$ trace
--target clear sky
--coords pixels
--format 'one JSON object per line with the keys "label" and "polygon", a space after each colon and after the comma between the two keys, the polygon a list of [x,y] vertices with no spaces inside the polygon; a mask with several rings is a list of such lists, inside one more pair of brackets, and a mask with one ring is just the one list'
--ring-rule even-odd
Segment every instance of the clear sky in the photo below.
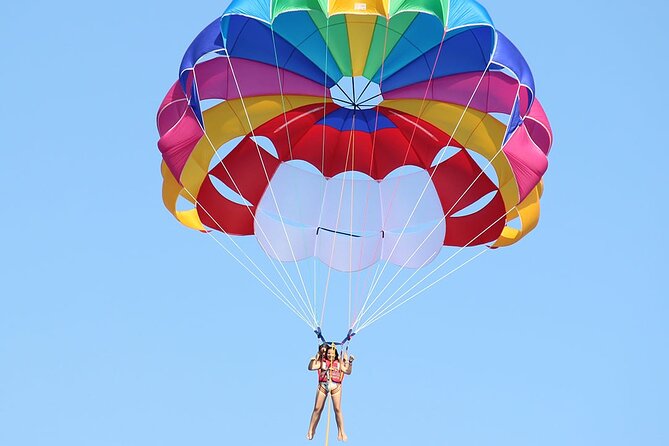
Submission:
{"label": "clear sky", "polygon": [[[224,10],[225,2],[119,1],[113,2],[4,2],[0,14],[3,99],[0,111],[0,173],[5,185],[0,223],[0,444],[9,446],[302,445],[315,392],[315,378],[305,370],[316,341],[306,326],[270,297],[208,237],[180,226],[162,206],[155,112],[164,94],[176,78],[181,55],[194,36]],[[534,72],[538,93],[556,132],[538,229],[516,246],[489,253],[356,337],[351,348],[358,357],[354,373],[345,384],[343,404],[352,445],[554,446],[631,445],[658,446],[669,444],[669,308],[666,278],[667,263],[666,124],[666,2],[484,0],[496,24],[523,52]],[[313,443],[324,443],[324,424]]]}

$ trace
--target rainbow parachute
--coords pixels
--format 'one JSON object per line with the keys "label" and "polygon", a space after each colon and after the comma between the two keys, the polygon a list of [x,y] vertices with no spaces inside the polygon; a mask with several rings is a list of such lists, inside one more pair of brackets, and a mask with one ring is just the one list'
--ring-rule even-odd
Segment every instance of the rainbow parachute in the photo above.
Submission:
{"label": "rainbow parachute", "polygon": [[[271,261],[299,263],[312,259],[332,270],[352,274],[377,265],[376,284],[379,265],[423,271],[446,247],[503,247],[517,242],[536,226],[539,216],[539,201],[552,135],[547,118],[536,96],[532,73],[518,49],[494,27],[485,9],[474,0],[382,0],[238,0],[196,37],[183,58],[178,78],[158,109],[159,148],[163,158],[163,199],[168,210],[184,225],[204,232],[218,231],[230,236],[254,236]],[[293,286],[290,291],[299,293],[293,305],[313,329],[319,325],[308,287]],[[367,313],[371,292],[364,291],[355,317],[349,316],[352,330],[362,327],[359,315]],[[403,302],[390,300],[386,309],[376,308],[375,317]],[[274,284],[269,284],[270,292],[286,297]],[[191,203],[185,210],[176,205],[179,200]]]}

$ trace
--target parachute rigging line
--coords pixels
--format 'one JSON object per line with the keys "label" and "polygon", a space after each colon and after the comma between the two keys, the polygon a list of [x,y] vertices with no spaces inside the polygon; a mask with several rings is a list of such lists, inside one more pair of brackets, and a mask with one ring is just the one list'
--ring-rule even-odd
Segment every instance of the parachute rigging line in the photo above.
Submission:
{"label": "parachute rigging line", "polygon": [[[430,175],[430,181],[425,184],[422,191],[393,246],[377,277],[376,282],[373,282],[368,292],[365,303],[373,293],[381,278],[389,262],[408,226],[415,212],[427,189],[432,182],[433,177],[443,158],[444,153],[442,151],[439,161]],[[420,119],[424,110],[424,107],[437,64],[442,51],[444,39],[446,35],[446,29],[439,45],[436,58],[431,70],[430,77],[428,80],[414,125],[412,133],[404,155],[404,163],[405,163],[414,140],[418,125]],[[402,270],[415,255],[425,242],[438,226],[440,223],[439,221],[431,233],[425,237],[423,242],[402,265],[384,288],[371,303],[368,308],[363,307],[358,315],[358,319],[362,318],[369,308],[374,305],[380,296],[388,287]],[[455,127],[449,136],[449,140],[446,146],[450,144],[462,120],[466,114],[468,108],[476,94],[484,77],[490,65],[490,61],[488,64],[475,88]],[[393,191],[393,195],[390,201],[390,208],[392,208],[401,179],[396,184]]]}
{"label": "parachute rigging line", "polygon": [[275,288],[276,292],[273,290],[262,280],[243,262],[218,240],[209,230],[205,232],[220,246],[236,261],[245,269],[281,302],[297,316],[301,319],[309,326],[313,328],[313,324],[308,321],[307,315],[300,312],[295,307],[283,294],[276,285],[257,265],[221,226],[218,222],[197,200],[187,188],[183,188],[190,196],[216,224],[219,228],[240,251],[267,281]]}
{"label": "parachute rigging line", "polygon": [[[517,208],[514,207],[496,220],[479,234],[462,247],[454,254],[419,281],[412,289],[439,269],[459,253],[471,244],[475,240],[493,226],[502,218],[506,217],[511,212]],[[377,295],[370,305],[370,309],[383,293],[406,265],[415,255],[428,239],[431,234],[438,228],[440,222],[438,222],[424,239],[381,291]],[[449,214],[491,165],[494,160],[503,150],[503,144],[470,184],[446,213],[444,217]],[[399,286],[393,294],[389,296],[386,300],[377,310],[378,311],[394,296],[417,274],[422,270],[418,267],[403,284]],[[471,101],[476,93],[476,90],[470,99]],[[416,294],[422,294],[420,292]],[[403,294],[400,298],[405,295]],[[443,152],[441,156],[443,157]]]}
{"label": "parachute rigging line", "polygon": [[[291,294],[293,298],[298,305],[313,321],[312,323],[307,323],[312,327],[316,325],[315,313],[309,308],[310,306],[304,303],[304,299],[282,262],[278,262],[286,275],[286,276],[293,286],[293,288],[300,300],[298,300],[283,276],[278,270],[273,260],[271,263],[279,275],[287,289]],[[231,180],[238,194],[243,196],[240,189],[231,173],[228,169],[220,155],[216,149],[203,124],[200,124],[204,137],[206,138],[213,153],[218,159],[218,164],[222,166],[228,176]],[[276,251],[269,238],[265,233],[261,225],[257,225],[263,235],[268,242],[270,249],[277,255]],[[210,213],[205,211],[209,217],[215,222],[221,232],[224,232],[231,239],[230,235],[228,234]],[[255,214],[246,205],[246,207],[254,222],[257,222]],[[226,49],[226,55],[232,71],[232,66]],[[197,202],[194,196],[188,191],[187,191],[194,201]],[[244,105],[243,98],[240,97],[242,106],[246,109]],[[254,142],[259,153],[258,145],[254,137]],[[205,210],[203,205],[199,202],[198,206]],[[195,70],[193,74],[195,80]]]}
{"label": "parachute rigging line", "polygon": [[[477,92],[486,73],[491,63],[489,62],[474,90],[456,125],[453,131],[450,133],[449,140],[446,146],[449,146],[461,123],[471,103]],[[394,252],[408,226],[409,222],[414,214],[428,187],[431,182],[426,182],[426,184],[422,191],[411,212],[409,217],[403,227],[397,240],[392,248],[391,253],[388,257],[390,258]],[[414,250],[413,254],[409,257],[386,285],[386,286],[379,294],[379,297],[387,287],[392,283],[399,273],[408,263],[412,259],[428,238],[437,228],[440,223],[440,221],[431,232],[426,236],[421,244]],[[387,260],[383,266],[379,275],[379,279],[374,283],[368,293],[372,294],[385,269],[389,262]],[[431,181],[443,159],[444,153],[443,151],[440,156],[439,160],[430,176]],[[418,118],[417,118],[412,135],[412,141],[413,139],[417,128]],[[423,108],[422,103],[418,117],[422,114]],[[468,190],[472,187],[476,180],[473,181],[467,189]],[[424,103],[427,96],[427,88],[423,100]],[[463,193],[458,201],[463,198],[466,192]],[[448,213],[444,213],[444,221]],[[396,186],[394,193],[397,191],[398,186]],[[455,203],[451,209],[451,210],[455,207]]]}
{"label": "parachute rigging line", "polygon": [[254,129],[237,79],[231,59],[228,56],[228,61],[235,85],[237,89],[250,131],[258,154],[271,196],[280,218],[282,228],[285,236],[288,241],[289,248],[292,256],[305,294],[306,301],[299,292],[298,294],[303,302],[306,302],[313,317],[315,323],[315,314],[312,308],[304,280],[291,243],[285,226],[285,222],[281,214],[266,166],[262,157],[259,146],[257,142]]}
{"label": "parachute rigging line", "polygon": [[[419,295],[426,291],[437,283],[442,281],[480,256],[490,251],[490,249],[486,248],[466,261],[462,264],[447,273],[428,286],[419,291],[395,306],[395,303],[410,291],[413,287],[395,301],[386,309],[381,313],[376,316],[372,316],[367,322],[357,329],[357,332],[359,332],[403,305],[412,300]],[[423,278],[418,284],[422,282]]]}
{"label": "parachute rigging line", "polygon": [[[445,28],[439,44],[436,57],[431,69],[430,75],[426,85],[421,104],[419,108],[419,112],[416,117],[410,140],[408,142],[404,157],[403,164],[405,164],[414,139],[418,124],[424,109],[424,104],[441,54],[445,37],[447,33]],[[424,192],[427,188],[428,182],[426,185],[414,208],[396,241],[384,264],[378,277],[379,281],[383,274],[404,232],[419,203],[423,196]],[[390,208],[389,212],[391,212],[397,190],[399,186],[400,179],[396,184],[393,192],[393,196],[390,201]],[[372,284],[371,289],[367,292],[371,295],[373,291],[378,283],[378,282]]]}
{"label": "parachute rigging line", "polygon": [[[203,123],[198,122],[198,123],[213,153],[218,159],[220,164],[224,169],[231,180],[238,194],[242,197],[242,194],[234,178],[223,161],[210,138]],[[193,202],[197,203],[216,224],[221,232],[225,233],[232,242],[242,251],[240,247],[234,242],[231,237],[222,227],[210,213],[206,211],[204,207],[188,189],[184,185],[184,190],[192,197]],[[285,281],[282,274],[278,270],[274,262],[271,263],[279,275],[294,299],[296,300],[295,295]],[[255,215],[247,206],[246,208],[255,222]],[[283,264],[281,266],[289,280],[292,281]],[[197,82],[196,73],[194,69],[193,72],[194,81]],[[269,243],[271,249],[276,253],[270,241]],[[261,226],[260,228],[263,234],[266,238]],[[226,57],[230,57],[228,56],[226,50]],[[256,268],[260,269],[256,264]],[[245,254],[247,258],[249,257]]]}
{"label": "parachute rigging line", "polygon": [[[204,127],[202,127],[203,132],[214,154],[218,159],[220,164],[224,169],[231,180],[237,192],[241,197],[242,194],[239,187],[220,156]],[[216,224],[221,232],[226,234],[230,240],[234,242],[229,234],[224,230],[220,224],[205,208],[203,204],[198,202],[191,192],[184,186],[184,188],[198,206],[202,208],[205,212]],[[298,304],[302,308],[295,294],[286,281],[284,277],[278,269],[274,261],[271,263],[293,298]],[[293,285],[294,290],[299,295],[299,291],[292,281],[291,277],[282,262],[279,262],[284,272]],[[276,255],[276,251],[263,230],[262,226],[259,226],[260,231],[268,241],[270,248]],[[247,209],[255,223],[256,219],[255,214],[247,207]],[[314,321],[311,325],[315,325],[315,315],[311,315]],[[241,246],[237,248],[241,250]]]}
{"label": "parachute rigging line", "polygon": [[[480,236],[515,209],[516,208],[512,208],[473,238],[464,246],[460,248],[453,254],[427,274],[415,284],[391,303],[387,308],[391,307],[403,297],[429,277],[438,271],[452,259],[461,252]],[[444,276],[428,286],[411,296],[407,301],[411,300],[437,283],[451,275],[453,273],[480,256],[483,253],[489,251],[489,247],[480,253],[476,255]],[[381,317],[374,317],[380,312],[386,312],[380,308],[382,308],[413,278],[416,273],[415,272],[392,294],[386,300],[370,317],[368,321],[373,318],[377,320]],[[368,322],[362,325],[369,325]],[[404,302],[398,306],[404,305]],[[359,332],[360,328],[355,330]],[[382,315],[385,316],[387,312]]]}
{"label": "parachute rigging line", "polygon": [[[318,325],[323,325],[327,300],[328,296],[329,284],[331,276],[332,268],[328,268],[328,273],[326,281],[320,324]],[[339,224],[341,215],[341,210],[343,202],[343,198],[345,187],[346,171],[343,175],[344,180],[342,184],[339,200],[336,223],[335,227],[339,228]],[[345,166],[347,167],[354,138],[354,131],[351,131],[349,137],[345,162]],[[333,242],[331,251],[329,264],[332,264],[336,244]],[[355,129],[356,114],[354,113],[352,117],[352,129]],[[352,172],[347,172],[351,175],[352,175]]]}

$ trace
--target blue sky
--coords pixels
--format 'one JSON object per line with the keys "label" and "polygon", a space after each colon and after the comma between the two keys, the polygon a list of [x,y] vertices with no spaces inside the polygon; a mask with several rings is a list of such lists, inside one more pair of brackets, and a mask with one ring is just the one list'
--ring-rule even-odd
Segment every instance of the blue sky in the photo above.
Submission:
{"label": "blue sky", "polygon": [[[224,9],[225,2],[12,2],[2,7],[0,26],[4,96],[0,110],[2,140],[0,172],[5,182],[0,237],[0,444],[11,446],[257,445],[301,445],[315,393],[315,379],[305,368],[316,342],[305,325],[274,301],[207,237],[179,226],[162,207],[155,113],[164,93],[176,78],[181,55],[194,36]],[[669,339],[666,273],[666,130],[664,106],[667,102],[664,19],[669,11],[665,2],[650,1],[635,5],[619,1],[556,2],[484,1],[496,24],[522,51],[534,71],[540,97],[555,132],[539,227],[518,245],[483,256],[426,294],[363,332],[351,346],[358,359],[354,373],[346,382],[343,400],[350,444],[494,446],[669,445]],[[323,424],[314,443],[324,443]]]}

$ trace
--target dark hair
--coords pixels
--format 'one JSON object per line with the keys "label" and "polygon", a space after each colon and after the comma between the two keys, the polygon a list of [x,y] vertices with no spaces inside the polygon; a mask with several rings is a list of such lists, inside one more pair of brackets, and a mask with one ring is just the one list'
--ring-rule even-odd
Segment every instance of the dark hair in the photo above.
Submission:
{"label": "dark hair", "polygon": [[335,351],[335,360],[339,360],[339,356],[337,347],[332,345],[324,344],[326,348],[326,356],[329,349],[334,349]]}

